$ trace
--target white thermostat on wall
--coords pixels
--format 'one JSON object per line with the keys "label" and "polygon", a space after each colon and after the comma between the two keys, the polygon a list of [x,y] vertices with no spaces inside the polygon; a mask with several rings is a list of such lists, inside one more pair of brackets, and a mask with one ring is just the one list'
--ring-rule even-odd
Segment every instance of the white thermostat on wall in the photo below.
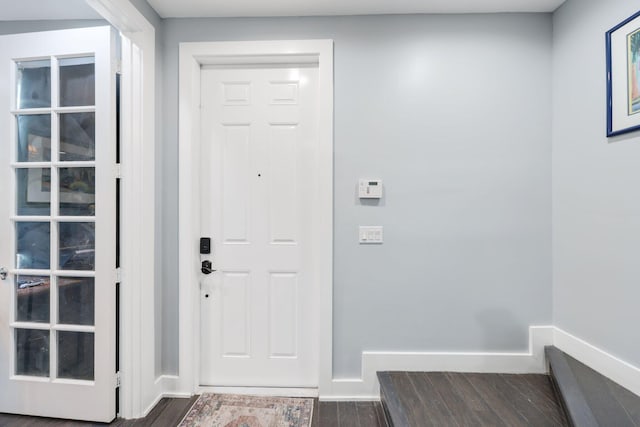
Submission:
{"label": "white thermostat on wall", "polygon": [[382,180],[376,179],[359,179],[359,198],[364,199],[380,199],[382,196]]}

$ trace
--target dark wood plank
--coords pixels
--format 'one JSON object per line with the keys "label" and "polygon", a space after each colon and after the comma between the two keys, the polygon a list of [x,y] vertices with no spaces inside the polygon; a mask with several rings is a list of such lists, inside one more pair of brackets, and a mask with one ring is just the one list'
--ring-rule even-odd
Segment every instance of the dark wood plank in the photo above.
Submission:
{"label": "dark wood plank", "polygon": [[0,427],[8,427],[12,426],[19,427],[24,427],[28,424],[21,418],[25,418],[16,415],[8,414],[0,414]]}
{"label": "dark wood plank", "polygon": [[565,409],[571,425],[589,427],[598,427],[599,425],[585,397],[572,369],[569,365],[564,353],[554,347],[546,347],[545,352],[550,366],[553,379]]}
{"label": "dark wood plank", "polygon": [[[409,426],[416,426],[420,420],[424,426],[433,426],[435,421],[433,415],[429,413],[429,408],[424,403],[418,391],[417,392],[408,372],[392,372],[391,375],[392,382],[402,403],[402,407],[406,416]],[[394,423],[395,426],[395,418]]]}
{"label": "dark wood plank", "polygon": [[152,424],[159,417],[162,412],[167,406],[171,399],[167,398],[162,398],[149,413],[146,417],[140,419],[134,420],[126,420],[127,424],[124,425],[127,427],[133,427],[144,426]]}
{"label": "dark wood plank", "polygon": [[176,399],[162,399],[146,417],[134,420],[127,420],[117,419],[108,424],[56,419],[5,414],[0,414],[0,427],[145,427],[149,426],[160,427],[175,427],[191,407],[197,398],[197,395],[192,398]]}
{"label": "dark wood plank", "polygon": [[636,426],[640,426],[640,397],[631,392],[613,381],[609,381],[607,385],[611,393],[614,397],[625,409],[630,418],[632,419]]}
{"label": "dark wood plank", "polygon": [[602,425],[608,425],[620,427],[628,426],[633,427],[636,425],[620,402],[614,397],[607,386],[608,379],[592,369],[567,355],[564,355],[568,363],[575,376],[585,398],[593,414],[598,422]]}
{"label": "dark wood plank", "polygon": [[338,406],[337,402],[320,402],[319,409],[319,426],[321,427],[338,426]]}
{"label": "dark wood plank", "polygon": [[553,388],[553,383],[549,375],[523,375],[521,376],[529,385],[531,390],[533,390],[538,396],[546,401],[548,406],[555,407],[559,407],[560,404]]}
{"label": "dark wood plank", "polygon": [[313,409],[312,416],[311,427],[319,427],[319,402],[318,398],[314,398],[313,401]]}
{"label": "dark wood plank", "polygon": [[383,408],[381,402],[374,402],[374,406],[376,413],[377,425],[381,427],[388,427],[388,425],[385,417]]}
{"label": "dark wood plank", "polygon": [[151,423],[143,424],[144,426],[165,427],[176,427],[182,419],[193,405],[199,396],[194,396],[189,399],[170,399],[165,408],[161,412],[159,416]]}
{"label": "dark wood plank", "polygon": [[464,399],[457,391],[448,378],[446,373],[440,372],[423,373],[428,379],[432,386],[438,393],[447,406],[458,425],[463,426],[474,426],[481,425],[482,421],[474,414],[474,412]]}
{"label": "dark wood plank", "polygon": [[364,427],[381,427],[378,423],[374,402],[356,402],[355,405],[358,416],[359,426]]}
{"label": "dark wood plank", "polygon": [[506,425],[502,420],[485,401],[483,397],[478,392],[469,381],[462,373],[447,373],[446,375],[456,392],[471,410],[476,418],[480,421],[480,425],[507,427]]}
{"label": "dark wood plank", "polygon": [[358,427],[359,425],[358,414],[356,408],[355,402],[338,402],[338,426],[343,427]]}
{"label": "dark wood plank", "polygon": [[55,427],[77,427],[100,426],[109,426],[112,424],[98,423],[94,423],[78,421],[57,419],[42,417],[34,417],[10,414],[0,414],[0,427],[36,427],[40,426]]}
{"label": "dark wood plank", "polygon": [[377,374],[380,386],[380,392],[382,404],[390,425],[394,427],[408,427],[410,426],[402,403],[398,394],[398,392],[392,380],[392,376],[390,372],[378,372]]}
{"label": "dark wood plank", "polygon": [[459,427],[458,423],[439,393],[430,382],[428,376],[423,373],[418,372],[407,374],[410,381],[413,386],[414,392],[417,394],[424,410],[420,412],[424,415],[415,419],[412,425],[417,426],[426,425]]}
{"label": "dark wood plank", "polygon": [[[543,427],[551,427],[558,426],[561,421],[559,419],[555,420],[539,407],[531,401],[529,397],[524,394],[522,390],[525,386],[523,382],[519,380],[517,375],[492,375],[487,377],[493,378],[495,387],[502,396],[504,400],[510,403],[513,408],[526,420],[528,425],[533,425]],[[511,382],[507,381],[509,378]],[[513,383],[517,383],[515,386]]]}
{"label": "dark wood plank", "polygon": [[[534,375],[511,375],[503,374],[501,376],[508,385],[512,388],[514,392],[520,396],[536,408],[549,419],[552,425],[561,426],[566,424],[564,417],[556,401],[549,401],[546,397],[545,393],[541,392],[528,381],[528,377]],[[551,389],[551,384],[549,383],[547,388]],[[546,377],[544,375],[539,376]]]}
{"label": "dark wood plank", "polygon": [[487,405],[496,413],[505,424],[511,427],[522,426],[527,426],[527,420],[519,414],[517,410],[511,405],[511,402],[506,402],[500,392],[496,389],[495,378],[484,374],[464,374],[465,378],[469,381],[482,397]]}

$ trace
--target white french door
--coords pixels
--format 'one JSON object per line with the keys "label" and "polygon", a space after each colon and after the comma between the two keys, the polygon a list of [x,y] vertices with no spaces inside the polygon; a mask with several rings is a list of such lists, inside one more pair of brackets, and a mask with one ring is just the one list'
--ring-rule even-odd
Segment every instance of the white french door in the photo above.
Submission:
{"label": "white french door", "polygon": [[93,28],[0,36],[0,266],[6,270],[0,279],[0,412],[108,422],[115,417],[116,318],[115,289],[116,183],[115,72],[116,32],[110,27]]}
{"label": "white french door", "polygon": [[201,69],[201,112],[200,199],[202,236],[211,238],[211,254],[202,254],[202,261],[210,261],[215,271],[209,274],[201,273],[200,312],[200,384],[205,386],[282,387],[318,387],[317,309],[316,278],[313,273],[313,199],[317,191],[318,135],[318,67],[263,66],[234,69]]}

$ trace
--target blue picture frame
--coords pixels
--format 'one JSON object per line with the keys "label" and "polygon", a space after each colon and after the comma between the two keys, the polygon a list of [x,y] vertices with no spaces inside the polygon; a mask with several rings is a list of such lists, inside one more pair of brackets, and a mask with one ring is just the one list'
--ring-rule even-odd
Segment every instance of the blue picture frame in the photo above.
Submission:
{"label": "blue picture frame", "polygon": [[606,50],[607,109],[607,137],[612,137],[632,132],[640,131],[640,11],[639,11],[611,29],[605,34]]}

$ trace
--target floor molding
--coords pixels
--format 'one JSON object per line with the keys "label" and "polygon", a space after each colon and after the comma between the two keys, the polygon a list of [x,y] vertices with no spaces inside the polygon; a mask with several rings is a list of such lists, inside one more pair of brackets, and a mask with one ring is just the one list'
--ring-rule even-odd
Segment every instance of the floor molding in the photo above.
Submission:
{"label": "floor molding", "polygon": [[[320,401],[370,401],[379,400],[380,392],[376,375],[376,371],[440,371],[490,373],[547,373],[547,367],[544,351],[545,346],[554,345],[561,350],[634,393],[640,396],[640,369],[554,326],[531,326],[529,330],[529,347],[527,351],[519,352],[369,352],[362,352],[362,370],[360,378],[331,379],[329,387],[320,390]],[[262,389],[258,388],[200,387],[196,392],[224,392],[228,393],[274,395],[292,392],[299,389]],[[163,392],[158,399],[165,397],[191,397],[191,393],[181,392],[178,386],[180,377],[172,376],[163,376],[158,379],[163,382],[162,387]],[[291,394],[293,396],[314,397],[318,395],[317,390],[313,388],[313,393]]]}
{"label": "floor molding", "polygon": [[160,393],[147,407],[139,418],[143,418],[147,416],[160,401],[163,398],[167,396],[164,396],[164,393]]}
{"label": "floor molding", "polygon": [[534,326],[529,328],[529,347],[527,352],[500,353],[466,352],[362,352],[362,378],[348,379],[333,379],[331,383],[331,391],[320,394],[320,400],[327,401],[358,400],[378,400],[380,395],[378,382],[376,376],[376,371],[440,371],[490,373],[546,373],[547,369],[544,355],[544,347],[553,344],[554,326]]}
{"label": "floor molding", "polygon": [[554,328],[553,342],[556,347],[599,373],[617,383],[635,394],[640,396],[640,368],[636,367],[573,335],[559,328]]}
{"label": "floor molding", "polygon": [[267,396],[290,397],[306,397],[313,398],[318,397],[318,388],[295,388],[273,387],[233,387],[211,386],[199,386],[197,392],[198,394],[203,393],[235,394],[242,395]]}
{"label": "floor molding", "polygon": [[189,398],[193,396],[192,393],[176,391],[179,378],[178,376],[170,375],[162,375],[157,377],[153,386],[154,390],[156,390],[156,396],[146,407],[140,417],[143,418],[149,414],[163,398]]}

